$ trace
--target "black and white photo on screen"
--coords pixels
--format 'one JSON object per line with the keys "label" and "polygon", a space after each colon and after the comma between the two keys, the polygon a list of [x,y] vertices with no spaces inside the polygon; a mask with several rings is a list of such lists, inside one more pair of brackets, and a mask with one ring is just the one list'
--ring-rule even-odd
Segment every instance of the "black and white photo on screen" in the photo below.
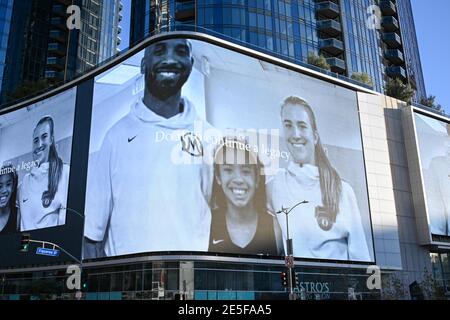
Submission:
{"label": "black and white photo on screen", "polygon": [[435,235],[446,236],[450,236],[450,152],[450,124],[421,114],[416,113],[415,118],[420,157],[424,181],[424,185],[426,197],[426,202],[431,233]]}
{"label": "black and white photo on screen", "polygon": [[1,220],[6,227],[4,231],[27,231],[59,226],[65,224],[72,142],[76,89],[74,88],[30,106],[0,116],[0,161],[2,165],[0,180],[0,188],[3,196],[0,200],[1,211],[9,212],[9,222],[5,225],[5,212]]}
{"label": "black and white photo on screen", "polygon": [[212,201],[211,205],[212,213],[211,232],[208,252],[220,252],[240,254],[254,254],[275,256],[283,254],[277,247],[275,232],[275,218],[267,212],[267,198],[266,185],[263,162],[259,159],[258,152],[254,152],[256,146],[251,146],[248,140],[235,137],[225,137],[222,143],[217,146],[214,158],[214,170],[215,176],[212,191]]}
{"label": "black and white photo on screen", "polygon": [[[152,251],[211,251],[210,242],[224,239],[211,238],[211,221],[215,211],[213,183],[223,180],[220,171],[223,167],[214,166],[213,150],[230,132],[241,131],[257,145],[256,155],[264,172],[264,178],[249,179],[248,188],[233,188],[233,184],[215,189],[221,192],[253,192],[250,184],[274,180],[280,170],[287,170],[295,161],[296,145],[288,142],[282,117],[281,103],[288,97],[297,96],[310,105],[318,126],[315,135],[319,136],[327,159],[340,181],[342,192],[333,194],[350,200],[341,205],[338,199],[329,203],[334,204],[336,221],[330,232],[321,229],[316,218],[316,207],[323,207],[323,200],[334,195],[318,193],[294,195],[295,200],[317,202],[313,207],[303,207],[307,221],[293,211],[292,229],[295,235],[294,241],[304,241],[302,230],[309,218],[317,225],[324,240],[334,234],[338,254],[331,254],[332,248],[321,250],[321,239],[313,239],[307,248],[299,244],[295,253],[298,257],[364,261],[374,261],[372,235],[361,136],[355,92],[202,41],[173,39],[156,43],[109,71],[97,77],[95,82],[86,203],[86,244],[85,257],[111,256]],[[285,227],[282,222],[267,213],[267,209],[274,209],[270,199],[291,192],[285,187],[266,191],[269,205],[265,212],[274,223],[274,232],[279,248]],[[356,231],[351,237],[345,236],[346,229],[338,222],[352,216]],[[243,250],[253,237],[240,234],[233,243]],[[352,238],[351,253],[358,244],[363,249],[360,254],[349,253],[346,243]],[[179,164],[190,158],[202,159],[187,166]],[[243,167],[231,162],[236,172],[241,176]],[[221,210],[234,201],[231,193]],[[346,210],[347,203],[351,203],[353,211]],[[253,203],[249,196],[244,205]],[[304,110],[300,105],[292,110]],[[182,137],[189,137],[190,141],[183,141]],[[286,207],[292,203],[278,203]]]}
{"label": "black and white photo on screen", "polygon": [[[368,262],[374,261],[373,243],[361,133],[356,92],[256,59],[200,41],[193,42],[195,56],[201,61],[205,76],[206,119],[216,128],[223,131],[232,128],[247,132],[252,137],[256,131],[259,158],[263,159],[267,188],[268,208],[273,215],[283,207],[287,209],[304,200],[310,203],[298,207],[290,213],[289,235],[293,238],[295,256],[306,258],[344,260]],[[315,140],[320,140],[323,162],[301,166],[301,154],[308,151],[313,157],[317,151]],[[307,171],[311,169],[309,174],[297,176],[287,184],[279,183],[274,187],[278,175],[298,167]],[[322,172],[322,177],[333,171],[336,178],[333,182],[338,184],[336,189],[342,189],[340,193],[322,192],[321,177]],[[278,216],[277,241],[284,247],[286,238],[286,224],[283,216]],[[300,122],[299,132],[290,135],[283,120],[291,120],[292,125],[299,113],[306,118]],[[312,117],[316,123],[315,131],[309,145],[303,135],[299,133],[307,123],[311,125]],[[334,211],[330,219],[338,222],[328,225],[325,202],[334,197]],[[289,116],[284,110],[289,101],[290,105]],[[329,171],[324,173],[324,164],[328,165]],[[308,104],[310,113],[305,111]],[[298,188],[297,183],[304,186]]]}
{"label": "black and white photo on screen", "polygon": [[[95,82],[86,206],[85,243],[84,258],[95,258],[103,255],[112,256],[151,251],[206,251],[208,247],[211,216],[209,206],[213,176],[212,167],[201,159],[208,156],[205,140],[193,133],[199,130],[207,130],[212,127],[202,118],[203,101],[191,92],[201,93],[202,76],[194,67],[194,60],[191,43],[184,39],[168,39],[151,45],[110,72],[97,77]],[[188,150],[196,139],[202,140],[203,146],[194,150]],[[183,136],[192,140],[183,143]],[[182,165],[185,160],[189,165]]]}

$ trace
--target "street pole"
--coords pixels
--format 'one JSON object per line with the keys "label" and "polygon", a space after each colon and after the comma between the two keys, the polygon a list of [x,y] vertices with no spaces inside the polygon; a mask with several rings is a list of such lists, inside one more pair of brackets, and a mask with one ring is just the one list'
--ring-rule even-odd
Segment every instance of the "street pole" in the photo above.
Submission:
{"label": "street pole", "polygon": [[[286,253],[289,260],[290,261],[294,262],[293,255],[293,243],[291,238],[290,240],[289,231],[289,221],[288,217],[289,213],[299,205],[309,203],[307,202],[309,201],[305,200],[298,203],[291,208],[286,208],[282,207],[281,210],[276,212],[276,214],[279,214],[284,213],[286,218],[286,237],[287,235],[286,244],[286,248],[287,252]],[[294,293],[293,278],[293,272],[294,264],[292,263],[287,264],[288,269],[288,273],[289,277],[288,281],[289,291],[289,299],[291,300],[295,300]]]}
{"label": "street pole", "polygon": [[2,276],[2,294],[1,296],[3,300],[4,298],[4,292],[5,288],[6,276],[4,273]]}
{"label": "street pole", "polygon": [[[80,272],[80,285],[82,281],[83,263],[83,256],[79,259],[59,245],[51,242],[33,239],[29,239],[29,243],[34,243],[42,245],[43,249],[46,246],[52,246],[54,251],[56,247],[72,259],[79,264]],[[82,249],[83,251],[84,243],[84,216],[75,210],[70,208],[65,207],[61,208],[61,209],[75,213],[78,216],[83,219]],[[80,288],[80,293],[82,289],[83,288]]]}
{"label": "street pole", "polygon": [[[83,228],[81,246],[81,256],[80,260],[76,259],[74,260],[77,261],[79,263],[80,269],[80,286],[79,291],[80,295],[82,295],[82,291],[83,279],[82,274],[83,276],[83,253],[85,241],[84,233],[85,225],[85,216],[73,209],[69,208],[66,207],[65,209],[76,214],[78,216],[83,220]],[[77,299],[81,299],[81,297],[78,298],[77,294],[76,297]]]}
{"label": "street pole", "polygon": [[[287,250],[287,254],[289,257],[293,257],[292,239],[290,239],[289,232],[289,230],[288,215],[290,211],[289,211],[285,214],[286,220],[287,235],[286,246]],[[293,267],[291,263],[289,263],[288,268],[289,280],[288,278],[289,285],[290,299],[293,300],[293,286],[292,271]]]}

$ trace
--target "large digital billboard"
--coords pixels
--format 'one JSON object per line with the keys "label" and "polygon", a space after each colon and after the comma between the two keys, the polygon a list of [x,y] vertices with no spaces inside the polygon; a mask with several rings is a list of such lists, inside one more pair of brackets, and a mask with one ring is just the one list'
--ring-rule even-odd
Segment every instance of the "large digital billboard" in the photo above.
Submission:
{"label": "large digital billboard", "polygon": [[73,131],[76,94],[76,89],[72,89],[63,93],[26,107],[0,116],[0,233],[4,234],[42,229],[65,225],[68,193]]}
{"label": "large digital billboard", "polygon": [[429,223],[429,227],[431,234],[441,236],[450,236],[450,227],[449,223],[450,211],[450,123],[416,112],[414,116],[419,153],[423,178],[423,182]]}
{"label": "large digital billboard", "polygon": [[365,170],[356,92],[243,54],[201,41],[172,38],[158,41],[95,78],[85,210],[85,259],[147,252],[188,251],[277,256],[287,254],[286,239],[292,238],[294,257],[302,258],[365,262],[374,262],[374,254]]}

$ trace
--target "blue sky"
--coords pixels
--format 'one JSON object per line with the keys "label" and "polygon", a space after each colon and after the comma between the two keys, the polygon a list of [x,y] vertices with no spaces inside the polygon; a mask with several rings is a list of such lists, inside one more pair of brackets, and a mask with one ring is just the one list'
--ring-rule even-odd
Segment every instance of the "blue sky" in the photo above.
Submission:
{"label": "blue sky", "polygon": [[450,76],[450,12],[450,0],[411,0],[416,27],[418,41],[426,87],[428,95],[436,95],[438,103],[445,107],[447,113],[450,113],[450,82],[447,76]]}
{"label": "blue sky", "polygon": [[[423,71],[426,85],[427,95],[436,95],[438,104],[439,102],[450,114],[450,82],[445,75],[450,76],[450,20],[449,16],[450,12],[450,0],[411,0],[414,15]],[[122,40],[121,49],[126,49],[129,45],[129,35],[130,13],[131,0],[122,0],[124,5],[122,25],[123,31],[121,35]]]}
{"label": "blue sky", "polygon": [[122,0],[123,6],[123,12],[122,10],[123,19],[121,23],[122,28],[122,32],[120,36],[122,40],[120,47],[121,51],[129,47],[129,34],[130,30],[131,6],[131,0]]}

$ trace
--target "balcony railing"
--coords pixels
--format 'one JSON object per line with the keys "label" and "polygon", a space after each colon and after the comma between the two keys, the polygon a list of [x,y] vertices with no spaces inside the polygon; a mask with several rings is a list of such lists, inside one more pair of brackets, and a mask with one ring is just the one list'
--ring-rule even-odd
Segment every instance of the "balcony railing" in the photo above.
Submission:
{"label": "balcony railing", "polygon": [[396,6],[392,1],[388,1],[384,0],[380,2],[380,9],[383,15],[391,16],[396,14],[397,11]]}
{"label": "balcony railing", "polygon": [[67,50],[66,46],[61,45],[60,43],[53,42],[48,44],[48,51],[55,54],[59,56],[62,56],[66,54],[66,50]]}
{"label": "balcony railing", "polygon": [[330,58],[325,59],[330,66],[332,72],[341,73],[345,71],[346,70],[346,66],[344,61],[341,59],[334,57]]}
{"label": "balcony railing", "polygon": [[59,42],[64,42],[64,44],[67,40],[68,35],[67,32],[64,31],[59,29],[54,29],[49,32],[50,39],[51,38],[58,41]]}
{"label": "balcony railing", "polygon": [[[440,111],[436,109],[426,106],[425,106],[421,104],[416,102],[412,102],[411,105],[415,107],[420,108],[427,111],[434,113],[438,115],[449,117],[450,117],[450,114],[446,114],[445,110],[443,109]],[[435,237],[433,234],[433,238]]]}
{"label": "balcony railing", "polygon": [[396,78],[406,79],[408,77],[404,68],[399,66],[394,66],[392,67],[387,67],[386,69],[386,73],[389,77]]}
{"label": "balcony railing", "polygon": [[390,62],[395,64],[399,64],[404,62],[404,56],[402,52],[400,50],[396,49],[389,49],[391,50],[386,50],[385,54],[385,58],[389,60]]}
{"label": "balcony railing", "polygon": [[66,24],[66,20],[64,18],[60,17],[52,17],[50,21],[51,25],[58,28],[62,30],[66,30],[67,28]]}
{"label": "balcony railing", "polygon": [[61,71],[65,69],[65,59],[56,57],[48,57],[46,63],[47,67],[52,70],[54,70]]}
{"label": "balcony railing", "polygon": [[394,32],[392,31],[397,31],[399,28],[399,24],[396,18],[392,16],[385,16],[387,17],[383,17],[381,21],[381,24],[385,31]]}
{"label": "balcony railing", "polygon": [[340,34],[342,30],[341,28],[341,24],[337,21],[333,20],[320,20],[322,21],[317,21],[317,26],[319,31],[323,32],[331,36],[336,36]]}
{"label": "balcony railing", "polygon": [[333,2],[329,1],[326,1],[322,2],[316,3],[316,12],[325,17],[333,19],[337,17],[339,14],[339,6]]}
{"label": "balcony railing", "polygon": [[384,33],[382,37],[382,40],[391,48],[399,48],[401,45],[402,44],[401,39],[399,35],[395,33]]}
{"label": "balcony railing", "polygon": [[65,73],[52,70],[49,70],[45,71],[45,78],[50,79],[64,79],[64,74]]}
{"label": "balcony railing", "polygon": [[66,10],[67,6],[61,4],[57,4],[52,7],[52,12],[60,16],[65,17],[67,15]]}
{"label": "balcony railing", "polygon": [[330,39],[320,39],[319,41],[319,45],[320,49],[324,51],[333,55],[336,55],[343,52],[344,51],[344,47],[343,42],[337,39],[333,38],[328,38]]}

